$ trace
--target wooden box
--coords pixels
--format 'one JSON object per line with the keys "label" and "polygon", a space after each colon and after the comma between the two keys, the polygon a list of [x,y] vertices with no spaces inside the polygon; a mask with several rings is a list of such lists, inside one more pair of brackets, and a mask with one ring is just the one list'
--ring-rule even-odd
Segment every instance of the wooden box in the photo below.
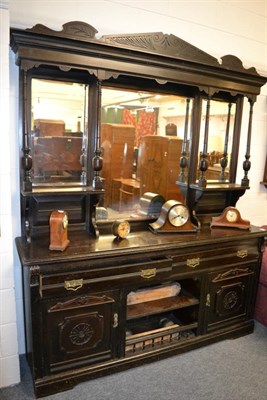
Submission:
{"label": "wooden box", "polygon": [[62,136],[64,135],[65,127],[65,122],[61,120],[38,119],[37,119],[35,120],[34,121],[34,130],[38,132],[37,136],[43,136],[41,137],[48,136]]}

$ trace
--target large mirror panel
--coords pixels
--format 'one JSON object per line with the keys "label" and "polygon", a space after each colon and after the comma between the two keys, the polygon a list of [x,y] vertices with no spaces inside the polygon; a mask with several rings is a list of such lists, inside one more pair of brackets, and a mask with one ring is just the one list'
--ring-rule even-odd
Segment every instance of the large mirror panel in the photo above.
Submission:
{"label": "large mirror panel", "polygon": [[32,78],[31,83],[31,149],[33,162],[32,177],[33,185],[41,186],[44,185],[84,184],[86,181],[86,171],[85,164],[87,144],[87,134],[88,86],[84,84],[69,82],[64,82],[42,79]]}
{"label": "large mirror panel", "polygon": [[[102,91],[101,138],[103,165],[101,176],[104,181],[105,195],[103,206],[106,212],[98,218],[114,219],[118,217],[137,218],[150,216],[160,208],[163,201],[171,199],[183,200],[177,181],[180,173],[180,163],[187,117],[187,128],[190,132],[191,113],[193,105],[193,100],[187,101],[186,97],[145,91],[136,91],[120,90],[104,87]],[[186,118],[186,109],[189,102],[189,111]],[[152,202],[155,206],[150,209]]]}
{"label": "large mirror panel", "polygon": [[199,141],[199,157],[200,161],[205,152],[208,163],[208,168],[205,174],[208,181],[224,182],[228,182],[229,178],[231,159],[232,148],[236,107],[236,103],[229,103],[224,101],[210,100],[212,101],[202,100],[202,114]]}

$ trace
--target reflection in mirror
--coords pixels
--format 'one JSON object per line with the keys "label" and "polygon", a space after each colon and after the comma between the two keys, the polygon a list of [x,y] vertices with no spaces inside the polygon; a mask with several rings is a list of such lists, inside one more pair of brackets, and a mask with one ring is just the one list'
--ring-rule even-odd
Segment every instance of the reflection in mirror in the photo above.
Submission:
{"label": "reflection in mirror", "polygon": [[211,100],[210,103],[209,114],[208,129],[207,142],[205,147],[205,135],[207,107],[208,101],[203,99],[202,104],[202,114],[200,134],[199,145],[199,159],[201,159],[206,147],[206,156],[208,163],[208,168],[205,174],[206,179],[209,181],[229,181],[229,170],[231,158],[233,135],[235,112],[235,104],[219,101]]}
{"label": "reflection in mirror", "polygon": [[86,170],[85,165],[87,142],[87,134],[88,86],[80,83],[52,81],[32,78],[31,103],[31,144],[33,163],[33,184],[36,186],[49,185],[55,185],[86,184]]}
{"label": "reflection in mirror", "polygon": [[[98,214],[98,219],[133,218],[149,218],[158,214],[163,203],[170,199],[184,201],[177,183],[180,171],[180,159],[182,151],[187,101],[185,97],[150,92],[118,90],[109,88],[102,88],[101,145],[103,161],[103,168],[100,175],[104,181],[105,193],[102,212]],[[191,99],[189,112],[187,118],[190,125],[193,100]]]}

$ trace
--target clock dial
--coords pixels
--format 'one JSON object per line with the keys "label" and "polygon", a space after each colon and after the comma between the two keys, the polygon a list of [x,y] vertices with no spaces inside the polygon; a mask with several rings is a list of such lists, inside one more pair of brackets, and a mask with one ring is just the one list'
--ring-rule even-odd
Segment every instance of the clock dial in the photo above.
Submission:
{"label": "clock dial", "polygon": [[228,222],[236,222],[238,218],[238,214],[236,210],[232,209],[229,209],[226,214],[226,218]]}
{"label": "clock dial", "polygon": [[68,226],[68,218],[66,214],[65,214],[62,221],[63,228],[66,229]]}
{"label": "clock dial", "polygon": [[169,212],[168,217],[170,224],[176,227],[182,226],[187,222],[189,218],[189,214],[188,210],[184,205],[180,204],[178,204],[171,208],[171,209]]}
{"label": "clock dial", "polygon": [[125,221],[115,221],[113,224],[113,234],[118,237],[124,239],[122,238],[126,238],[130,232],[130,224],[128,221],[124,220]]}

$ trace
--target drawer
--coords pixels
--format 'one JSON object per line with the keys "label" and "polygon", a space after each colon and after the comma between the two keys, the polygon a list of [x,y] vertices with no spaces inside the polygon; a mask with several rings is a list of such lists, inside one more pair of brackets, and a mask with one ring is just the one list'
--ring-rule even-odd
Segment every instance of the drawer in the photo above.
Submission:
{"label": "drawer", "polygon": [[113,265],[102,267],[88,267],[88,270],[78,271],[73,271],[66,273],[44,274],[39,274],[39,291],[40,297],[59,295],[76,292],[81,293],[94,292],[122,287],[126,287],[129,285],[139,285],[156,282],[163,279],[168,279],[172,271],[172,258],[163,257],[162,259],[154,259],[150,258],[139,260],[138,262],[120,265],[116,265],[114,260]]}
{"label": "drawer", "polygon": [[229,247],[215,248],[214,249],[195,252],[186,253],[182,255],[172,255],[173,265],[173,273],[176,270],[180,272],[187,272],[191,270],[203,270],[209,268],[214,268],[223,266],[240,265],[244,265],[253,263],[258,261],[259,257],[258,250],[256,246],[248,246],[241,244],[243,245]]}

